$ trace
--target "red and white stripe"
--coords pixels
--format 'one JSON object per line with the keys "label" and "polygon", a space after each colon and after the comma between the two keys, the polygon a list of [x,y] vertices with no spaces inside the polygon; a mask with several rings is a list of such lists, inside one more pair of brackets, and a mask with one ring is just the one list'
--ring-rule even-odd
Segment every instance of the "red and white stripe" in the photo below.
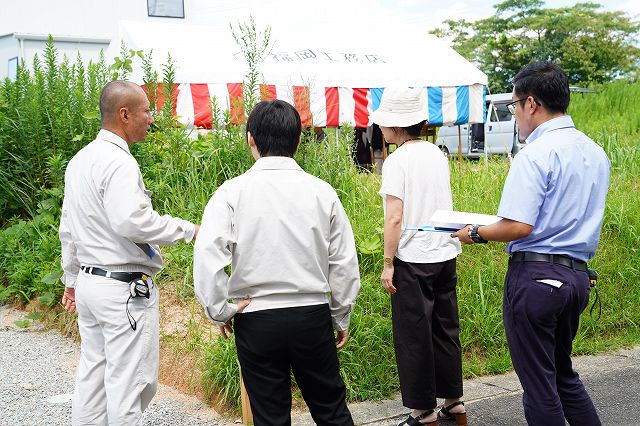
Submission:
{"label": "red and white stripe", "polygon": [[[369,116],[371,112],[371,101],[369,89],[352,88],[269,85],[260,85],[259,98],[268,100],[279,99],[294,105],[300,115],[303,127],[334,127],[346,123],[358,127],[366,127],[369,123]],[[232,124],[239,124],[245,121],[242,100],[242,83],[216,84],[183,84],[176,85],[175,94],[176,105],[175,112],[182,124],[202,128],[212,128],[212,103],[214,98],[219,111],[229,110]],[[161,88],[159,86],[158,111],[164,101]]]}
{"label": "red and white stripe", "polygon": [[[295,106],[300,115],[303,126],[334,127],[347,123],[355,127],[366,127],[371,124],[369,118],[372,111],[371,91],[367,88],[327,87],[272,85],[263,84],[259,89],[259,99],[278,99],[283,100]],[[243,87],[242,83],[215,84],[176,84],[175,94],[176,106],[174,113],[184,125],[202,128],[212,128],[212,101],[214,98],[219,112],[229,110],[232,124],[241,124],[246,120],[242,101]],[[443,114],[447,117],[456,115],[455,88],[443,88]],[[470,122],[482,122],[482,102],[472,102],[470,108]],[[481,84],[476,87],[471,87],[471,96],[480,99],[483,88]],[[162,88],[159,84],[158,99],[159,110],[163,102]]]}

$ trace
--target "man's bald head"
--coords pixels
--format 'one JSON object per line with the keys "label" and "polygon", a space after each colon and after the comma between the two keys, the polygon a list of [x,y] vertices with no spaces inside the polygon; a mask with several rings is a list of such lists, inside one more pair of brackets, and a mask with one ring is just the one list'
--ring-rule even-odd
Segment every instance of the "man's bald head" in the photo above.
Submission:
{"label": "man's bald head", "polygon": [[135,84],[130,82],[117,80],[109,82],[102,90],[100,98],[101,124],[102,129],[109,131],[119,136],[128,143],[140,142],[144,141],[152,123],[154,120],[150,110],[149,100],[142,88]]}
{"label": "man's bald head", "polygon": [[124,108],[131,110],[138,108],[145,98],[143,90],[137,85],[131,82],[119,80],[114,80],[105,85],[101,93],[99,105],[101,116],[101,121],[102,125],[115,123],[118,119],[120,110]]}

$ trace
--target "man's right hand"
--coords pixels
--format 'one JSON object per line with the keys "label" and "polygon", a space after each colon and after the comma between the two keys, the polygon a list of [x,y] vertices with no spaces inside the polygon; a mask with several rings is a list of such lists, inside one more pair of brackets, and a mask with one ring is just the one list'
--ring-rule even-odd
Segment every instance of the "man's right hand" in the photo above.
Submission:
{"label": "man's right hand", "polygon": [[200,226],[199,224],[195,224],[195,229],[193,237],[193,239],[191,240],[195,241],[199,232]]}
{"label": "man's right hand", "polygon": [[76,308],[75,299],[75,288],[66,287],[63,294],[61,302],[65,310],[70,313],[74,312]]}

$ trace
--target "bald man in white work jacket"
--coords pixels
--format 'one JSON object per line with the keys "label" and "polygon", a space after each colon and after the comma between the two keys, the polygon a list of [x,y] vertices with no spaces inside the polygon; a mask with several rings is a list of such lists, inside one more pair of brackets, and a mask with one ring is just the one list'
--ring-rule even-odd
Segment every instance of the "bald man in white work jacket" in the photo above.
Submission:
{"label": "bald man in white work jacket", "polygon": [[100,100],[102,127],[95,140],[79,151],[69,162],[65,175],[65,190],[59,234],[62,248],[63,281],[65,286],[62,302],[68,312],[77,310],[81,344],[81,357],[77,372],[72,411],[72,425],[138,425],[157,388],[159,355],[158,291],[152,278],[164,265],[157,245],[173,245],[180,241],[189,242],[196,237],[198,226],[184,220],[156,213],[151,204],[150,192],[145,189],[138,163],[128,150],[131,143],[144,141],[153,120],[146,95],[138,85],[123,81],[112,81],[103,88]]}

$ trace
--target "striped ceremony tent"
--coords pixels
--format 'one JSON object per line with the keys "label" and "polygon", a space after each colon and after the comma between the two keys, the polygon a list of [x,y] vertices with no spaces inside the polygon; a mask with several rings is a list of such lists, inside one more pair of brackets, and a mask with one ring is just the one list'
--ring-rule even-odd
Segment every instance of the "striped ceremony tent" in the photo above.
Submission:
{"label": "striped ceremony tent", "polygon": [[[296,107],[301,116],[303,126],[334,127],[347,123],[356,127],[366,127],[370,124],[369,115],[378,108],[384,88],[358,88],[273,85],[261,84],[259,90],[261,99],[279,99],[287,101]],[[199,83],[181,83],[175,87],[176,103],[175,113],[183,124],[203,128],[211,128],[212,120],[212,99],[214,98],[219,107],[230,110],[232,120],[236,125],[243,120],[242,97],[243,90],[242,83],[213,84]],[[485,86],[477,84],[470,86],[444,87],[427,87],[428,111],[426,118],[430,125],[436,126],[482,122],[485,114],[484,107]]]}
{"label": "striped ceremony tent", "polygon": [[[385,87],[423,87],[427,93],[428,105],[425,118],[431,126],[436,126],[484,122],[487,76],[435,36],[405,29],[393,31],[393,38],[380,34],[376,37],[337,37],[332,40],[323,37],[311,37],[312,31],[305,32],[303,39],[299,34],[274,33],[275,44],[260,67],[263,83],[259,88],[259,98],[264,99],[282,99],[294,105],[300,114],[304,126],[333,127],[347,123],[356,127],[366,127],[371,124],[369,117],[378,107]],[[231,36],[228,25],[219,28],[177,24],[139,23],[122,22],[118,38],[113,39],[107,53],[107,59],[117,56],[123,41],[130,50],[153,51],[154,68],[161,69],[169,53],[176,64],[175,113],[184,125],[209,129],[212,125],[212,100],[219,109],[229,109],[233,123],[244,121],[242,106],[243,78],[247,71],[242,55]],[[142,84],[144,79],[139,65],[130,76],[131,80]]]}

